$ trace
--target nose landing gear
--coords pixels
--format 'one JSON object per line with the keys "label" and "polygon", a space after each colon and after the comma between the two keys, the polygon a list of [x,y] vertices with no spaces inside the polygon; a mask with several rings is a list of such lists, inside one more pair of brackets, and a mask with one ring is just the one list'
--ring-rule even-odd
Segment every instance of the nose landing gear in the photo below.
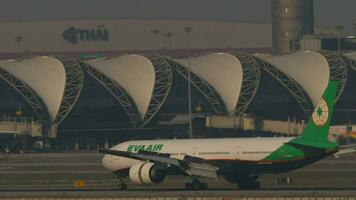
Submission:
{"label": "nose landing gear", "polygon": [[121,176],[119,175],[121,174],[114,174],[114,177],[118,179],[119,182],[118,187],[117,189],[121,191],[123,190],[127,190],[127,185],[125,179]]}

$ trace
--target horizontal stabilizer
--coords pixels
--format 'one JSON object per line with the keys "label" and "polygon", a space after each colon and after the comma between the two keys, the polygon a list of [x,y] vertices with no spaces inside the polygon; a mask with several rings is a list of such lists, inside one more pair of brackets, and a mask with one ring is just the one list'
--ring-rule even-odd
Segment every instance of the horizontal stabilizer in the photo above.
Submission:
{"label": "horizontal stabilizer", "polygon": [[297,138],[288,142],[288,144],[305,146],[314,148],[329,149],[335,148],[338,146],[334,143],[328,142],[320,142],[309,140],[303,140],[299,138]]}
{"label": "horizontal stabilizer", "polygon": [[355,153],[356,151],[356,145],[343,145],[345,146],[340,146],[340,150],[336,153],[333,155],[337,158],[339,158],[340,154],[341,155],[352,153]]}

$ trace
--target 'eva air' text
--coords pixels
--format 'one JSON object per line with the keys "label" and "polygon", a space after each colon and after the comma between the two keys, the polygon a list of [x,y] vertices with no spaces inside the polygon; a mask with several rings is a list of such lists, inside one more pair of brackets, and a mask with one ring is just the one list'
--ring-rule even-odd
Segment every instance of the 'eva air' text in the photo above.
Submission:
{"label": "'eva air' text", "polygon": [[162,150],[163,146],[163,144],[151,144],[147,145],[129,145],[127,149],[127,152],[132,152],[143,151],[158,152]]}

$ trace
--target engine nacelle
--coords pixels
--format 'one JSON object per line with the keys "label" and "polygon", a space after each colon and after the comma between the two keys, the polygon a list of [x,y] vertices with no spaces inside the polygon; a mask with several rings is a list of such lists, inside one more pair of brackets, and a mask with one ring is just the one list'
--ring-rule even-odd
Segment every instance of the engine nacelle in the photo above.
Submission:
{"label": "engine nacelle", "polygon": [[129,177],[132,182],[138,184],[154,184],[159,183],[163,181],[166,175],[164,169],[160,166],[156,164],[149,162],[142,162],[132,166],[129,171]]}

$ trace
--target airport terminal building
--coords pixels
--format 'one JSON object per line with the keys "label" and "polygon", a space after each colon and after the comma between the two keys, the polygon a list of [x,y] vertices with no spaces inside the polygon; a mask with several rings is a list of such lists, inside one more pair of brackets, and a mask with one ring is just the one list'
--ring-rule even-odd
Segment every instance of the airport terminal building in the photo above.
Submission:
{"label": "airport terminal building", "polygon": [[[86,60],[81,60],[66,56],[38,56],[20,59],[9,59],[0,61],[1,92],[0,111],[3,117],[3,123],[12,122],[35,124],[40,124],[43,131],[43,135],[50,138],[57,138],[67,135],[81,137],[104,137],[114,136],[123,137],[131,132],[144,133],[152,131],[158,134],[174,131],[179,119],[185,123],[188,110],[187,86],[189,68],[191,73],[192,103],[194,114],[200,117],[213,116],[252,116],[263,119],[287,121],[289,117],[299,121],[307,120],[320,98],[329,81],[336,80],[340,82],[334,119],[334,123],[343,124],[356,120],[354,91],[355,67],[356,59],[353,53],[343,55],[333,52],[302,52],[281,56],[269,56],[233,52],[229,53],[213,53],[192,57],[188,68],[188,59],[177,59],[156,55],[146,55],[130,54],[113,57],[105,57]],[[162,130],[163,125],[168,125],[171,129]]]}
{"label": "airport terminal building", "polygon": [[[331,51],[301,51],[289,54],[276,56],[270,55],[272,43],[271,25],[235,22],[176,20],[67,20],[65,21],[41,21],[1,22],[0,26],[6,31],[0,33],[0,83],[1,97],[0,101],[1,131],[6,135],[31,136],[34,140],[44,137],[56,141],[61,148],[78,140],[97,145],[114,138],[113,142],[129,138],[172,137],[186,137],[188,105],[188,70],[191,75],[192,103],[195,132],[206,132],[206,118],[212,116],[221,116],[230,118],[247,116],[256,119],[283,121],[293,120],[300,122],[307,120],[319,101],[325,88],[330,80],[339,80],[339,84],[334,124],[354,123],[356,119],[356,97],[352,94],[355,89],[356,57],[354,53],[342,53]],[[188,35],[184,28],[188,26],[192,28]],[[192,57],[186,57],[190,51]],[[219,132],[212,136],[219,137]]]}
{"label": "airport terminal building", "polygon": [[[74,20],[40,21],[26,21],[0,22],[0,26],[3,31],[0,34],[0,57],[5,58],[18,57],[19,54],[26,56],[46,54],[55,54],[80,56],[87,53],[102,55],[115,55],[118,53],[125,53],[132,52],[137,53],[154,52],[165,55],[173,53],[179,56],[186,56],[186,50],[188,47],[188,39],[184,28],[189,26],[192,29],[190,34],[191,46],[197,53],[220,49],[224,50],[239,49],[246,52],[271,52],[272,40],[272,28],[270,24],[266,24],[235,22],[215,21],[183,20],[145,20],[124,19],[120,20]],[[174,52],[169,52],[170,49],[174,49]]]}

